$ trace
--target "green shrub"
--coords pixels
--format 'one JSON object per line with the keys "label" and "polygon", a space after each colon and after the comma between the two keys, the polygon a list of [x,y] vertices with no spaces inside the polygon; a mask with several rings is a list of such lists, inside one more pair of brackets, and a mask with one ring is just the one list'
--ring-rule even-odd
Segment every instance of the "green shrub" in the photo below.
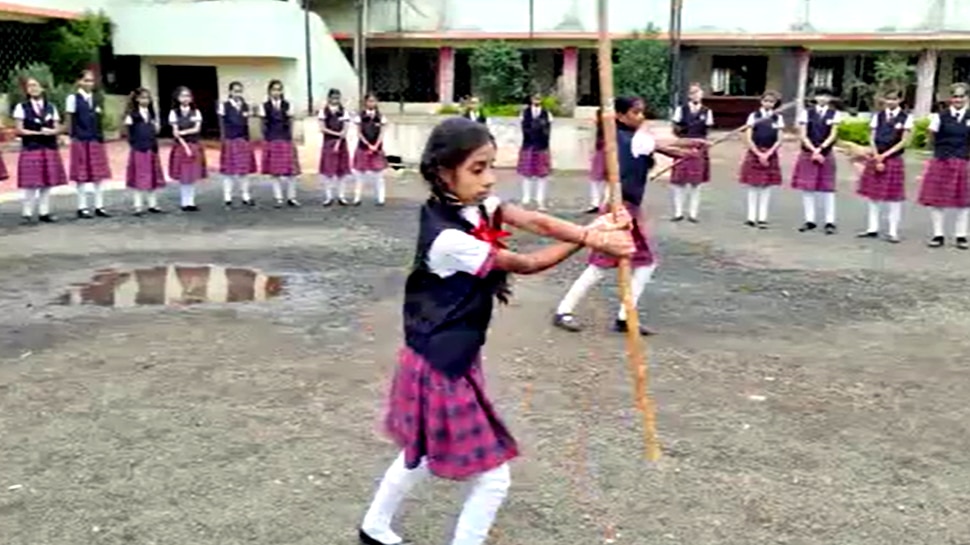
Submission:
{"label": "green shrub", "polygon": [[669,99],[668,93],[669,55],[669,48],[666,42],[660,38],[658,29],[652,25],[632,39],[621,40],[616,43],[614,67],[616,92],[617,96],[639,96],[645,100],[648,117],[663,118],[667,115]]}
{"label": "green shrub", "polygon": [[456,115],[461,113],[461,109],[457,105],[451,104],[444,104],[439,107],[437,111],[437,115]]}
{"label": "green shrub", "polygon": [[923,150],[928,148],[928,136],[929,118],[923,118],[915,121],[910,143],[910,148]]}
{"label": "green shrub", "polygon": [[474,49],[469,57],[469,61],[476,93],[482,96],[486,103],[506,103],[522,99],[526,75],[522,59],[522,53],[517,47],[502,41],[490,41],[482,44]]}
{"label": "green shrub", "polygon": [[837,138],[841,141],[846,141],[865,146],[869,145],[870,135],[869,120],[855,119],[846,120],[839,124],[837,131]]}
{"label": "green shrub", "polygon": [[44,89],[48,101],[56,106],[59,110],[63,109],[66,97],[73,92],[73,86],[69,84],[57,85],[50,69],[45,63],[34,63],[23,67],[19,67],[10,72],[4,84],[3,92],[7,93],[11,113],[14,106],[28,99],[23,85],[27,78],[36,79]]}
{"label": "green shrub", "polygon": [[48,24],[42,43],[43,58],[47,59],[56,80],[64,82],[74,82],[82,70],[90,68],[99,62],[101,48],[110,42],[111,22],[103,13],[86,12],[82,17],[72,20],[56,20]]}
{"label": "green shrub", "polygon": [[496,105],[485,105],[483,108],[483,112],[488,118],[497,117],[518,117],[521,111],[524,106],[517,104],[500,104]]}

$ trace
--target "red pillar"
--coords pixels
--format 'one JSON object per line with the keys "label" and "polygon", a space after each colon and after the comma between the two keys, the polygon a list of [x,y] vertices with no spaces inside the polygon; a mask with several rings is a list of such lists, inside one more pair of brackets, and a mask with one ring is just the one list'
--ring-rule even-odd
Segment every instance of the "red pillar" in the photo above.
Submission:
{"label": "red pillar", "polygon": [[437,82],[438,94],[438,102],[444,104],[454,103],[455,53],[454,48],[449,46],[444,46],[439,49],[438,74]]}
{"label": "red pillar", "polygon": [[562,78],[560,86],[560,94],[563,101],[563,106],[568,110],[575,108],[577,100],[578,88],[579,54],[577,47],[566,47],[563,51],[563,61]]}

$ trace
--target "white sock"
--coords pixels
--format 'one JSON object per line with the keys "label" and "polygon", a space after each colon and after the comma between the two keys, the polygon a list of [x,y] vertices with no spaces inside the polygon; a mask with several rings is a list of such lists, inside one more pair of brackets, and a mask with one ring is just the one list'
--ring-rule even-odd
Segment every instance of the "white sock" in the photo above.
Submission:
{"label": "white sock", "polygon": [[35,189],[23,189],[22,206],[22,215],[26,217],[33,217],[38,197],[39,190]]}
{"label": "white sock", "polygon": [[759,189],[758,194],[758,203],[757,222],[767,222],[769,208],[772,189],[771,187],[764,187]]}
{"label": "white sock", "polygon": [[521,204],[526,205],[531,204],[534,180],[528,177],[524,177],[521,182],[522,186],[522,197]]}
{"label": "white sock", "polygon": [[548,178],[537,178],[536,181],[536,202],[539,207],[545,207],[546,203],[546,199],[548,187]]}
{"label": "white sock", "polygon": [[804,218],[806,223],[816,223],[816,200],[814,192],[808,191],[804,191],[802,195]]}
{"label": "white sock", "polygon": [[283,192],[281,184],[281,177],[273,177],[272,182],[272,188],[274,199],[278,202],[283,202]]}
{"label": "white sock", "polygon": [[758,215],[759,188],[753,187],[749,187],[746,192],[747,200],[747,221],[756,223]]}
{"label": "white sock", "polygon": [[359,173],[355,176],[354,183],[354,203],[362,201],[362,197],[364,182],[364,178],[366,177],[366,173]]}
{"label": "white sock", "polygon": [[902,202],[887,202],[888,212],[888,235],[891,237],[898,237],[898,229],[901,222],[902,208]]}
{"label": "white sock", "polygon": [[688,185],[689,205],[689,218],[697,219],[699,213],[702,185]]}
{"label": "white sock", "polygon": [[867,232],[870,233],[875,233],[879,231],[880,217],[880,210],[879,203],[871,200],[867,204],[868,213]]}
{"label": "white sock", "polygon": [[930,212],[932,225],[933,237],[944,237],[944,226],[945,210],[941,208],[931,208]]}
{"label": "white sock", "polygon": [[[636,308],[640,298],[645,290],[645,286],[649,283],[656,268],[656,264],[634,268],[632,278],[632,292],[634,307]],[[621,301],[620,307],[618,312],[617,319],[621,321],[626,321],[627,317],[625,308]]]}
{"label": "white sock", "polygon": [[225,176],[223,179],[223,192],[224,202],[231,202],[233,197],[234,181],[234,176]]}
{"label": "white sock", "polygon": [[836,224],[836,194],[833,192],[820,193],[820,197],[823,202],[824,207],[825,219],[825,224]]}
{"label": "white sock", "polygon": [[686,190],[684,186],[676,185],[671,185],[673,198],[674,214],[674,218],[679,218],[684,216],[684,210],[685,192]]}
{"label": "white sock", "polygon": [[390,545],[401,543],[403,539],[391,530],[391,524],[400,505],[412,488],[430,475],[424,459],[419,467],[409,471],[405,466],[405,455],[402,451],[385,473],[373,500],[361,524],[361,529],[368,535],[378,541]]}
{"label": "white sock", "polygon": [[147,194],[147,203],[149,208],[158,208],[157,194],[157,190],[151,190],[146,192]]}
{"label": "white sock", "polygon": [[371,175],[375,192],[375,199],[378,204],[384,204],[386,197],[386,184],[382,172],[373,172]]}
{"label": "white sock", "polygon": [[133,203],[133,207],[136,212],[142,212],[144,205],[144,192],[140,190],[132,190]]}
{"label": "white sock", "polygon": [[961,208],[956,210],[956,215],[954,231],[955,237],[967,238],[968,234],[968,229],[970,222],[970,209],[966,208]]}
{"label": "white sock", "polygon": [[297,200],[297,186],[295,177],[287,177],[285,181],[286,183],[286,198],[289,200]]}
{"label": "white sock", "polygon": [[582,299],[586,296],[590,289],[598,283],[603,277],[605,273],[604,269],[593,265],[589,265],[572,285],[557,307],[557,314],[572,314],[575,308]]}
{"label": "white sock", "polygon": [[195,188],[194,184],[180,184],[180,202],[182,207],[195,206]]}
{"label": "white sock", "polygon": [[250,189],[251,183],[250,177],[246,176],[242,176],[239,180],[241,188],[241,195],[242,199],[248,202],[252,200],[251,191]]}
{"label": "white sock", "polygon": [[590,207],[598,207],[602,205],[603,201],[603,189],[605,184],[602,181],[590,180],[589,185]]}
{"label": "white sock", "polygon": [[337,198],[342,201],[345,200],[347,186],[353,176],[352,174],[343,177],[338,180],[338,185]]}
{"label": "white sock", "polygon": [[105,205],[104,198],[104,194],[102,182],[95,182],[91,184],[94,197],[94,205],[95,209],[103,209]]}
{"label": "white sock", "polygon": [[48,187],[37,189],[37,202],[38,200],[37,208],[39,216],[45,216],[50,214],[50,188]]}
{"label": "white sock", "polygon": [[329,202],[333,200],[335,181],[332,177],[326,176],[321,175],[321,184],[323,189],[324,199],[325,202]]}
{"label": "white sock", "polygon": [[509,464],[502,465],[479,475],[473,481],[471,490],[466,499],[461,513],[456,524],[454,538],[451,545],[482,545],[486,540],[499,508],[506,497],[511,483]]}
{"label": "white sock", "polygon": [[88,201],[87,196],[90,191],[93,184],[89,183],[82,183],[77,185],[76,191],[77,195],[77,206],[78,210],[86,210],[88,207]]}

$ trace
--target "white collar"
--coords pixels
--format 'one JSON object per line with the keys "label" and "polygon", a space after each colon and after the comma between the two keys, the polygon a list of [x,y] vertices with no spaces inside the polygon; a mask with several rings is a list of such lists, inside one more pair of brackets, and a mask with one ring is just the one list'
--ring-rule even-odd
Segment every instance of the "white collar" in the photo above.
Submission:
{"label": "white collar", "polygon": [[885,109],[885,114],[889,117],[894,117],[898,116],[901,112],[901,108],[899,107],[894,108],[896,109]]}
{"label": "white collar", "polygon": [[93,97],[93,93],[87,91],[81,88],[77,88],[77,93],[87,100],[89,100]]}
{"label": "white collar", "polygon": [[823,114],[827,112],[828,108],[828,106],[821,106],[817,105],[816,107],[816,111],[820,114]]}
{"label": "white collar", "polygon": [[955,117],[963,117],[967,110],[967,108],[965,105],[962,109],[957,109],[951,106],[950,109],[951,114]]}

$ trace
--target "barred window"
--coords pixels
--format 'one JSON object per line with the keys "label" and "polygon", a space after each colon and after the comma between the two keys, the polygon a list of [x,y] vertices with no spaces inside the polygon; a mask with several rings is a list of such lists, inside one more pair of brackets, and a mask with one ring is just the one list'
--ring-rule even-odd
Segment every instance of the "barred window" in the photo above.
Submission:
{"label": "barred window", "polygon": [[40,35],[44,25],[15,22],[0,22],[0,76],[6,81],[12,71],[20,67],[24,67],[32,63],[44,61],[40,57]]}

